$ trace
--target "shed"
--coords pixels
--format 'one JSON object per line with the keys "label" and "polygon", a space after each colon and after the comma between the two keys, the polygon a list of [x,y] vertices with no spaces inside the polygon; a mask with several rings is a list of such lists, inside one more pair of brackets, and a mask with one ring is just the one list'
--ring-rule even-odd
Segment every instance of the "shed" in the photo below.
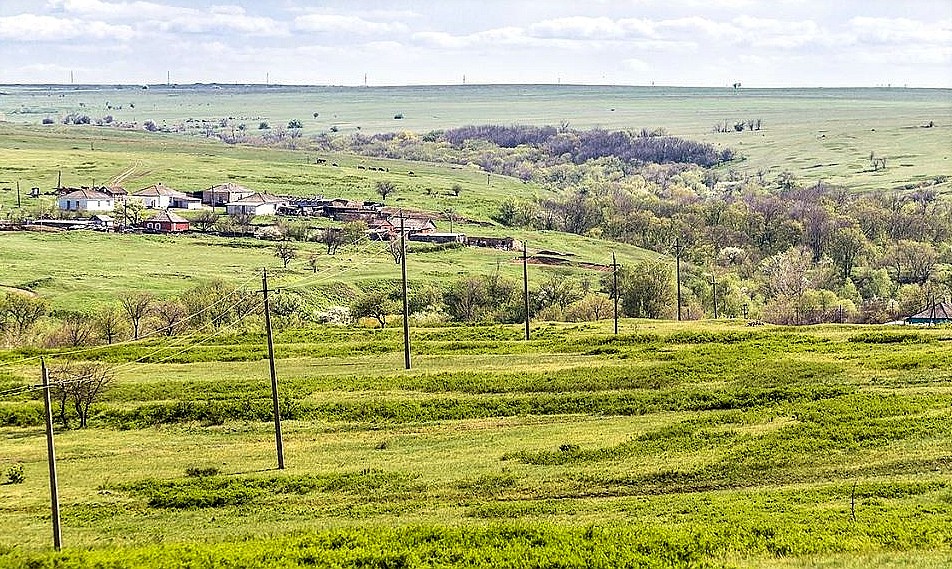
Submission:
{"label": "shed", "polygon": [[190,226],[189,221],[173,212],[165,211],[160,211],[143,223],[144,229],[161,232],[180,232],[189,230]]}
{"label": "shed", "polygon": [[905,324],[926,325],[948,324],[952,322],[952,302],[944,301],[930,306],[914,315],[910,316],[905,319]]}

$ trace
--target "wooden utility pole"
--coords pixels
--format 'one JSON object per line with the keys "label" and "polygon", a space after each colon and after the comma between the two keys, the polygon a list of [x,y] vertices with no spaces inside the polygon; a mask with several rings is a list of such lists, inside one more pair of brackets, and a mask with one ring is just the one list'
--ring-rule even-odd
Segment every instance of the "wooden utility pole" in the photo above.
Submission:
{"label": "wooden utility pole", "polygon": [[264,299],[265,322],[266,330],[269,361],[275,431],[276,448],[278,469],[285,469],[284,459],[283,442],[281,427],[281,418],[279,404],[278,386],[275,368],[275,362],[273,346],[273,337],[270,317],[269,294],[266,269],[264,269],[262,282]]}
{"label": "wooden utility pole", "polygon": [[529,304],[528,274],[527,267],[527,252],[528,242],[524,241],[523,255],[524,299],[525,321],[525,340],[530,340],[530,327]]}
{"label": "wooden utility pole", "polygon": [[717,294],[716,281],[716,277],[713,273],[711,276],[713,303],[714,320],[718,318],[717,305]]}
{"label": "wooden utility pole", "polygon": [[58,169],[57,186],[57,190],[61,189],[62,187],[61,181],[62,177],[62,171]]}
{"label": "wooden utility pole", "polygon": [[17,207],[20,209],[21,205],[20,183],[18,179],[16,183],[17,199]]}
{"label": "wooden utility pole", "polygon": [[619,301],[618,296],[617,270],[618,266],[614,252],[612,252],[613,282],[614,315],[614,334],[618,335],[618,305]]}
{"label": "wooden utility pole", "polygon": [[404,224],[404,215],[401,209],[400,214],[401,250],[402,295],[403,307],[403,321],[404,343],[405,369],[411,369],[410,345],[409,332],[409,314],[408,291],[406,260],[406,234]]}
{"label": "wooden utility pole", "polygon": [[677,320],[682,321],[682,306],[681,283],[681,257],[683,252],[683,248],[680,242],[680,239],[676,239],[675,244],[676,270],[676,284],[677,306]]}
{"label": "wooden utility pole", "polygon": [[49,375],[45,364],[45,360],[41,358],[42,389],[44,394],[45,416],[50,486],[53,536],[54,546],[57,551],[62,548],[58,494],[58,486],[53,435],[53,430]]}

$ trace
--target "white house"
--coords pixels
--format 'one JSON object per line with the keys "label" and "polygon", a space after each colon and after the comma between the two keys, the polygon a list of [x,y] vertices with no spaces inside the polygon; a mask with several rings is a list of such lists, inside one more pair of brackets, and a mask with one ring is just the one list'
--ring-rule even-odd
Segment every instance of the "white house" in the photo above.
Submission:
{"label": "white house", "polygon": [[173,198],[183,199],[188,197],[183,193],[168,187],[161,183],[158,183],[142,189],[133,193],[130,197],[140,200],[147,209],[166,209],[172,206]]}
{"label": "white house", "polygon": [[202,202],[209,205],[216,206],[222,206],[228,203],[240,200],[255,194],[254,190],[230,182],[210,187],[202,192]]}
{"label": "white house", "polygon": [[86,188],[82,188],[63,195],[58,198],[58,206],[60,210],[69,211],[112,211],[115,207],[115,199],[111,196],[102,192]]}
{"label": "white house", "polygon": [[261,215],[275,215],[278,206],[287,205],[287,200],[279,197],[267,194],[256,193],[252,195],[226,204],[226,213],[229,215],[244,214]]}

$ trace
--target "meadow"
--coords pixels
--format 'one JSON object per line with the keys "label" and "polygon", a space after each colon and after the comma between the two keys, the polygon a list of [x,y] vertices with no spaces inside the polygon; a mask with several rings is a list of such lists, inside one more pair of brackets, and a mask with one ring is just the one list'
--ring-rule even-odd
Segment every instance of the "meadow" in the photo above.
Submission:
{"label": "meadow", "polygon": [[[497,565],[503,567],[944,567],[952,560],[952,471],[949,331],[837,326],[807,328],[749,327],[740,322],[679,323],[625,320],[617,337],[606,322],[577,325],[536,324],[527,343],[519,326],[413,328],[413,370],[403,370],[400,330],[329,328],[281,331],[276,338],[287,470],[276,470],[263,334],[225,332],[87,350],[62,356],[115,363],[119,382],[94,409],[89,429],[56,432],[65,547],[63,554],[50,553],[49,506],[42,424],[36,392],[5,396],[0,404],[0,470],[22,462],[26,481],[0,486],[0,564],[7,566],[222,566],[328,566],[408,567]],[[3,353],[1,391],[35,382],[38,370],[35,350]]]}
{"label": "meadow", "polygon": [[[413,323],[413,370],[404,370],[400,327],[279,326],[275,337],[287,470],[276,470],[266,343],[257,311],[234,325],[111,345],[60,349],[21,346],[0,351],[0,567],[301,567],[822,567],[946,567],[952,564],[952,403],[950,330],[862,326],[752,327],[739,320],[674,322],[622,319],[619,336],[605,320],[581,324],[533,322],[530,342],[520,326]],[[437,213],[439,230],[448,230],[448,214],[466,234],[513,235],[531,248],[573,252],[577,261],[608,264],[613,250],[624,266],[659,254],[586,235],[504,228],[490,218],[505,198],[544,199],[552,189],[468,167],[381,159],[305,149],[227,145],[205,137],[40,122],[75,111],[135,123],[229,120],[279,129],[291,119],[302,120],[304,138],[335,129],[341,134],[431,130],[484,122],[665,129],[672,134],[735,148],[744,159],[719,168],[772,178],[787,169],[806,181],[840,183],[856,192],[890,190],[952,173],[948,161],[952,109],[949,90],[863,89],[741,90],[535,86],[399,88],[184,87],[2,87],[0,99],[0,218],[12,214],[19,180],[25,211],[48,210],[53,197],[25,198],[28,188],[99,184],[120,176],[131,191],[159,181],[193,191],[229,180],[274,193],[373,199],[376,181],[393,181],[398,188],[386,204]],[[218,278],[254,291],[266,266],[275,288],[311,293],[327,304],[345,303],[349,294],[395,283],[400,270],[382,244],[368,242],[327,256],[322,244],[296,242],[299,255],[285,270],[271,242],[209,235],[166,236],[79,232],[0,232],[0,285],[37,292],[58,312],[98,310],[129,290],[150,290],[164,299]],[[41,355],[49,361],[102,361],[114,366],[118,383],[94,406],[88,429],[56,429],[65,550],[52,553],[42,407],[36,390]],[[522,278],[516,251],[412,247],[407,261],[411,286],[494,272]],[[552,276],[597,282],[604,271],[532,265],[532,287]],[[762,118],[761,131],[712,132],[714,123]],[[886,170],[869,171],[869,152],[890,158]],[[23,483],[6,483],[21,464]],[[304,261],[309,254],[319,254],[315,272]]]}
{"label": "meadow", "polygon": [[[419,133],[472,124],[526,124],[615,129],[662,128],[673,135],[734,148],[744,160],[725,167],[754,175],[761,170],[773,177],[785,170],[807,180],[846,185],[857,190],[892,189],[950,172],[949,155],[952,121],[952,91],[945,89],[742,89],[552,85],[492,85],[354,88],[324,87],[207,85],[135,86],[3,86],[0,90],[0,121],[38,125],[44,118],[60,119],[68,113],[86,113],[94,120],[109,114],[117,122],[141,125],[148,119],[159,125],[175,125],[190,119],[196,133],[206,121],[212,123],[225,119],[255,132],[262,121],[277,130],[292,120],[300,121],[304,138],[334,131],[343,135],[409,131]],[[715,124],[762,119],[761,131],[713,133]],[[873,171],[869,166],[870,151],[889,160],[886,170]]]}

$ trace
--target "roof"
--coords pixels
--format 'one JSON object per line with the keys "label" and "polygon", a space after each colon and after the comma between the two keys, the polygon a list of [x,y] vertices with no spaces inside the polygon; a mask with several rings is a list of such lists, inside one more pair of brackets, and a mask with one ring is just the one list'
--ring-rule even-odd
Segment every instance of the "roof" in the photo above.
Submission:
{"label": "roof", "polygon": [[117,185],[112,186],[101,186],[94,188],[98,191],[101,191],[105,193],[113,196],[118,195],[125,195],[129,192],[122,187]]}
{"label": "roof", "polygon": [[[407,217],[402,220],[403,226],[405,230],[416,230],[431,226],[436,227],[430,219]],[[390,217],[389,222],[397,229],[401,228],[401,219],[398,217]]]}
{"label": "roof", "polygon": [[225,205],[253,205],[272,204],[287,203],[286,199],[267,194],[255,193],[254,194],[232,202]]}
{"label": "roof", "polygon": [[180,223],[189,223],[189,221],[173,212],[165,211],[158,212],[150,218],[145,221],[150,222],[157,222]]}
{"label": "roof", "polygon": [[76,199],[99,200],[111,200],[115,198],[102,192],[86,188],[82,188],[68,193],[59,197],[62,199]]}
{"label": "roof", "polygon": [[221,184],[215,185],[206,189],[205,191],[218,192],[238,192],[252,194],[256,192],[246,187],[230,182]]}
{"label": "roof", "polygon": [[179,197],[177,198],[185,197],[185,194],[181,192],[168,187],[160,183],[158,183],[135,192],[133,196],[156,196]]}
{"label": "roof", "polygon": [[912,316],[906,318],[907,321],[916,320],[924,321],[945,320],[952,320],[952,302],[946,301],[926,308],[920,312]]}
{"label": "roof", "polygon": [[94,215],[89,219],[102,222],[109,222],[113,221],[113,218],[107,215],[101,214],[97,214],[99,215]]}

